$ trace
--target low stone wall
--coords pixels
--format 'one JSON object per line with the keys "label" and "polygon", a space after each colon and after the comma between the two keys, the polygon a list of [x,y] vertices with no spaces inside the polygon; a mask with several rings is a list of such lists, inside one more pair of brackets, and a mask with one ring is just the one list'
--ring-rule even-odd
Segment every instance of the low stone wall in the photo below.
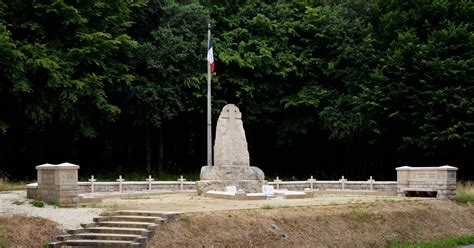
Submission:
{"label": "low stone wall", "polygon": [[[397,181],[388,181],[372,182],[372,190],[371,187],[371,183],[367,181],[345,181],[344,184],[344,190],[371,190],[385,192],[397,192]],[[306,188],[311,188],[311,182],[307,181],[286,181],[282,182],[269,182],[268,184],[273,186],[277,189],[284,189],[300,191],[304,190]],[[341,181],[317,181],[312,183],[313,189],[328,190],[342,190],[343,188]]]}
{"label": "low stone wall", "polygon": [[[157,181],[151,183],[151,189],[153,191],[169,191],[192,190],[196,190],[195,182],[188,182],[166,181]],[[141,191],[150,191],[149,185],[150,186],[149,182],[133,181],[127,182],[122,182],[122,192]],[[120,183],[116,182],[94,182],[94,192],[120,192]],[[79,193],[92,193],[92,186],[91,182],[78,182],[79,189]]]}

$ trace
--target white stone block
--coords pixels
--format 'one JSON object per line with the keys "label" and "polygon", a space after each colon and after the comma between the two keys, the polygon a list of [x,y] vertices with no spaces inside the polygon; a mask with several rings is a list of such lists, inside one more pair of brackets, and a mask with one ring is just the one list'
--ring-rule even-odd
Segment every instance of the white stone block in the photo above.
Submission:
{"label": "white stone block", "polygon": [[237,193],[237,187],[235,186],[226,186],[226,192],[229,193],[233,194]]}
{"label": "white stone block", "polygon": [[271,185],[262,185],[262,193],[266,195],[274,195],[274,187]]}

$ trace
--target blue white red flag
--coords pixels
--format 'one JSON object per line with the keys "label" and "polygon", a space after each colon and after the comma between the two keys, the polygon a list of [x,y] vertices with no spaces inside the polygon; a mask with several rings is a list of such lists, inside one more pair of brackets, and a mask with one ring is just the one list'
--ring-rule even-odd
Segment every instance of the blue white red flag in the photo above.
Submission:
{"label": "blue white red flag", "polygon": [[214,63],[213,48],[212,34],[209,39],[208,48],[208,50],[207,59],[209,63],[211,73],[212,72],[214,72],[215,67]]}

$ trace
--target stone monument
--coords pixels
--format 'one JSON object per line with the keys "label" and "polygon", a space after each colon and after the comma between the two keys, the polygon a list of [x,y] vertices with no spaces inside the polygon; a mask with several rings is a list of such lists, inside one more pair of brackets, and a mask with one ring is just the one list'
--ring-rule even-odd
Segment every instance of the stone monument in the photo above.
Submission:
{"label": "stone monument", "polygon": [[445,165],[446,166],[434,167],[415,167],[405,166],[396,168],[397,174],[397,192],[398,196],[405,196],[411,192],[427,192],[436,193],[436,198],[443,199],[455,200],[456,186],[456,172],[459,168]]}
{"label": "stone monument", "polygon": [[238,107],[233,104],[228,104],[222,110],[217,122],[214,149],[214,166],[205,166],[201,168],[200,180],[195,184],[199,195],[211,190],[220,191],[225,191],[226,186],[236,186],[239,190],[241,189],[248,193],[260,192],[264,181],[264,172],[257,167],[250,166],[249,155],[245,133],[242,120],[242,115]]}
{"label": "stone monument", "polygon": [[36,166],[37,172],[37,178],[38,182],[35,190],[33,187],[27,188],[27,197],[31,199],[36,199],[56,204],[61,207],[77,207],[78,203],[78,170],[80,166],[68,163],[57,164],[59,165],[47,164]]}

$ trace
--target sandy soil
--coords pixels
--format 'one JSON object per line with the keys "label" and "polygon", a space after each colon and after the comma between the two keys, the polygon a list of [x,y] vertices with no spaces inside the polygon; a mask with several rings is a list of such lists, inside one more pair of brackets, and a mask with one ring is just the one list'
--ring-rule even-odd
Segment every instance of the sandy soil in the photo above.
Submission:
{"label": "sandy soil", "polygon": [[104,199],[102,203],[95,205],[98,207],[117,209],[140,209],[166,211],[189,212],[195,212],[244,209],[283,207],[298,206],[327,205],[357,203],[383,202],[404,201],[414,200],[414,198],[404,198],[389,196],[357,195],[322,195],[307,199],[287,199],[277,198],[265,200],[248,200],[242,201],[218,199],[199,196],[194,193],[182,193],[180,194],[170,194],[143,196]]}

